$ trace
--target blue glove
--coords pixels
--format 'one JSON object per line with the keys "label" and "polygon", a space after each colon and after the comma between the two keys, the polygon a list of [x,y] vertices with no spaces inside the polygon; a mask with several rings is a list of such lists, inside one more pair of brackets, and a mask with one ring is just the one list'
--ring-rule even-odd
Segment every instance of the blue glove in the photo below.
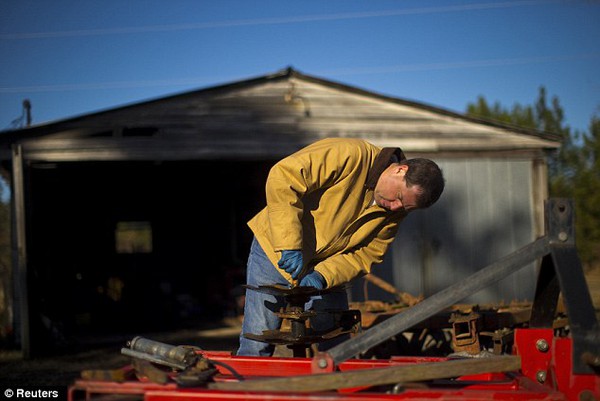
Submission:
{"label": "blue glove", "polygon": [[290,274],[294,280],[298,277],[302,270],[303,266],[303,261],[302,252],[298,250],[282,250],[281,253],[281,257],[278,263],[279,268],[285,271]]}
{"label": "blue glove", "polygon": [[325,288],[326,284],[326,280],[324,278],[319,272],[315,271],[314,271],[303,277],[300,282],[300,286],[308,286],[313,287],[320,290]]}

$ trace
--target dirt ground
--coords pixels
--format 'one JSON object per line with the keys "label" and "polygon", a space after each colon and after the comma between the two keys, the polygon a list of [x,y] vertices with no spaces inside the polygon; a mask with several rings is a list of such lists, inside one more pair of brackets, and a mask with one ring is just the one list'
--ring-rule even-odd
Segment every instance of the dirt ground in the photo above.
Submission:
{"label": "dirt ground", "polygon": [[[88,350],[49,357],[42,357],[28,360],[24,360],[20,352],[16,351],[0,351],[0,384],[3,388],[21,386],[67,386],[80,377],[83,370],[98,369],[117,369],[128,365],[131,361],[128,357],[121,355],[120,350],[125,346],[127,339],[103,339],[103,344],[94,346],[91,342]],[[237,321],[226,320],[213,328],[198,330],[181,330],[176,332],[162,333],[141,333],[143,337],[173,345],[191,345],[210,350],[220,350],[234,352],[237,348],[241,325]]]}
{"label": "dirt ground", "polygon": [[[126,343],[126,339],[103,340],[102,344],[90,344],[87,350],[57,356],[24,360],[18,351],[0,351],[0,383],[1,387],[16,386],[67,386],[80,377],[81,371],[88,369],[117,369],[129,364],[129,358],[121,355],[120,350]],[[191,345],[210,350],[221,350],[233,352],[237,349],[239,332],[241,327],[239,319],[229,319],[213,327],[200,330],[181,330],[176,332],[162,333],[147,333],[139,334],[144,337],[174,345]],[[586,273],[587,280],[594,305],[600,317],[600,267]]]}

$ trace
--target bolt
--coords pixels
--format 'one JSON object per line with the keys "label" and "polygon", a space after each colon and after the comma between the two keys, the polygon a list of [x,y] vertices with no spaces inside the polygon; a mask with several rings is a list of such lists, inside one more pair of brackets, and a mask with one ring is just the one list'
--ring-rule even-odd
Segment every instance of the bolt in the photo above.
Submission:
{"label": "bolt", "polygon": [[546,380],[547,375],[546,372],[547,371],[538,371],[536,375],[536,377],[538,382],[543,384]]}
{"label": "bolt", "polygon": [[322,369],[325,369],[328,365],[327,360],[323,358],[322,358],[318,360],[318,367]]}
{"label": "bolt", "polygon": [[549,348],[549,346],[548,342],[544,339],[538,339],[536,343],[536,347],[538,351],[543,352],[543,353],[548,352]]}
{"label": "bolt", "polygon": [[583,390],[579,395],[579,401],[596,401],[598,400],[590,390]]}
{"label": "bolt", "polygon": [[566,242],[568,239],[568,234],[566,232],[562,231],[558,234],[558,239],[562,242]]}

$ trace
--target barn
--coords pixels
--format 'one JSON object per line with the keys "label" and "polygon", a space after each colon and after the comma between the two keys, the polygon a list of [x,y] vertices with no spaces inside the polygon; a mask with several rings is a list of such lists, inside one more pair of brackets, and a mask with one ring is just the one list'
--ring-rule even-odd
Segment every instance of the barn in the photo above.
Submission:
{"label": "barn", "polygon": [[[20,129],[0,133],[0,162],[12,188],[14,310],[19,342],[27,354],[87,335],[171,329],[236,313],[235,296],[244,280],[245,261],[252,236],[244,223],[264,206],[264,183],[271,164],[317,139],[328,137],[361,137],[381,146],[400,146],[408,157],[427,157],[436,160],[446,175],[446,190],[440,201],[429,210],[413,213],[405,220],[390,253],[374,273],[403,291],[428,296],[458,281],[543,234],[543,202],[547,197],[547,154],[560,146],[558,136],[473,118],[417,102],[382,95],[287,68],[275,73]],[[533,264],[468,299],[472,302],[493,302],[532,299],[536,272]],[[351,296],[359,301],[365,294],[356,284]],[[386,296],[372,290],[370,296]]]}

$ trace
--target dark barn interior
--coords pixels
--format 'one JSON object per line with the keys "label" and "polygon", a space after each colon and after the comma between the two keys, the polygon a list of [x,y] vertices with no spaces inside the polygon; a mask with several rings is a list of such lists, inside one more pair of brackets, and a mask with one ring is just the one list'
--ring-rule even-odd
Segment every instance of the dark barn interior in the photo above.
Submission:
{"label": "dark barn interior", "polygon": [[[191,161],[187,162],[111,162],[41,163],[31,165],[27,187],[31,198],[29,244],[29,300],[33,353],[59,345],[70,346],[91,336],[103,336],[189,327],[236,313],[235,296],[244,280],[245,261],[252,236],[245,222],[264,205],[264,184],[271,162],[231,161]],[[138,230],[138,236],[128,240],[126,234]]]}

